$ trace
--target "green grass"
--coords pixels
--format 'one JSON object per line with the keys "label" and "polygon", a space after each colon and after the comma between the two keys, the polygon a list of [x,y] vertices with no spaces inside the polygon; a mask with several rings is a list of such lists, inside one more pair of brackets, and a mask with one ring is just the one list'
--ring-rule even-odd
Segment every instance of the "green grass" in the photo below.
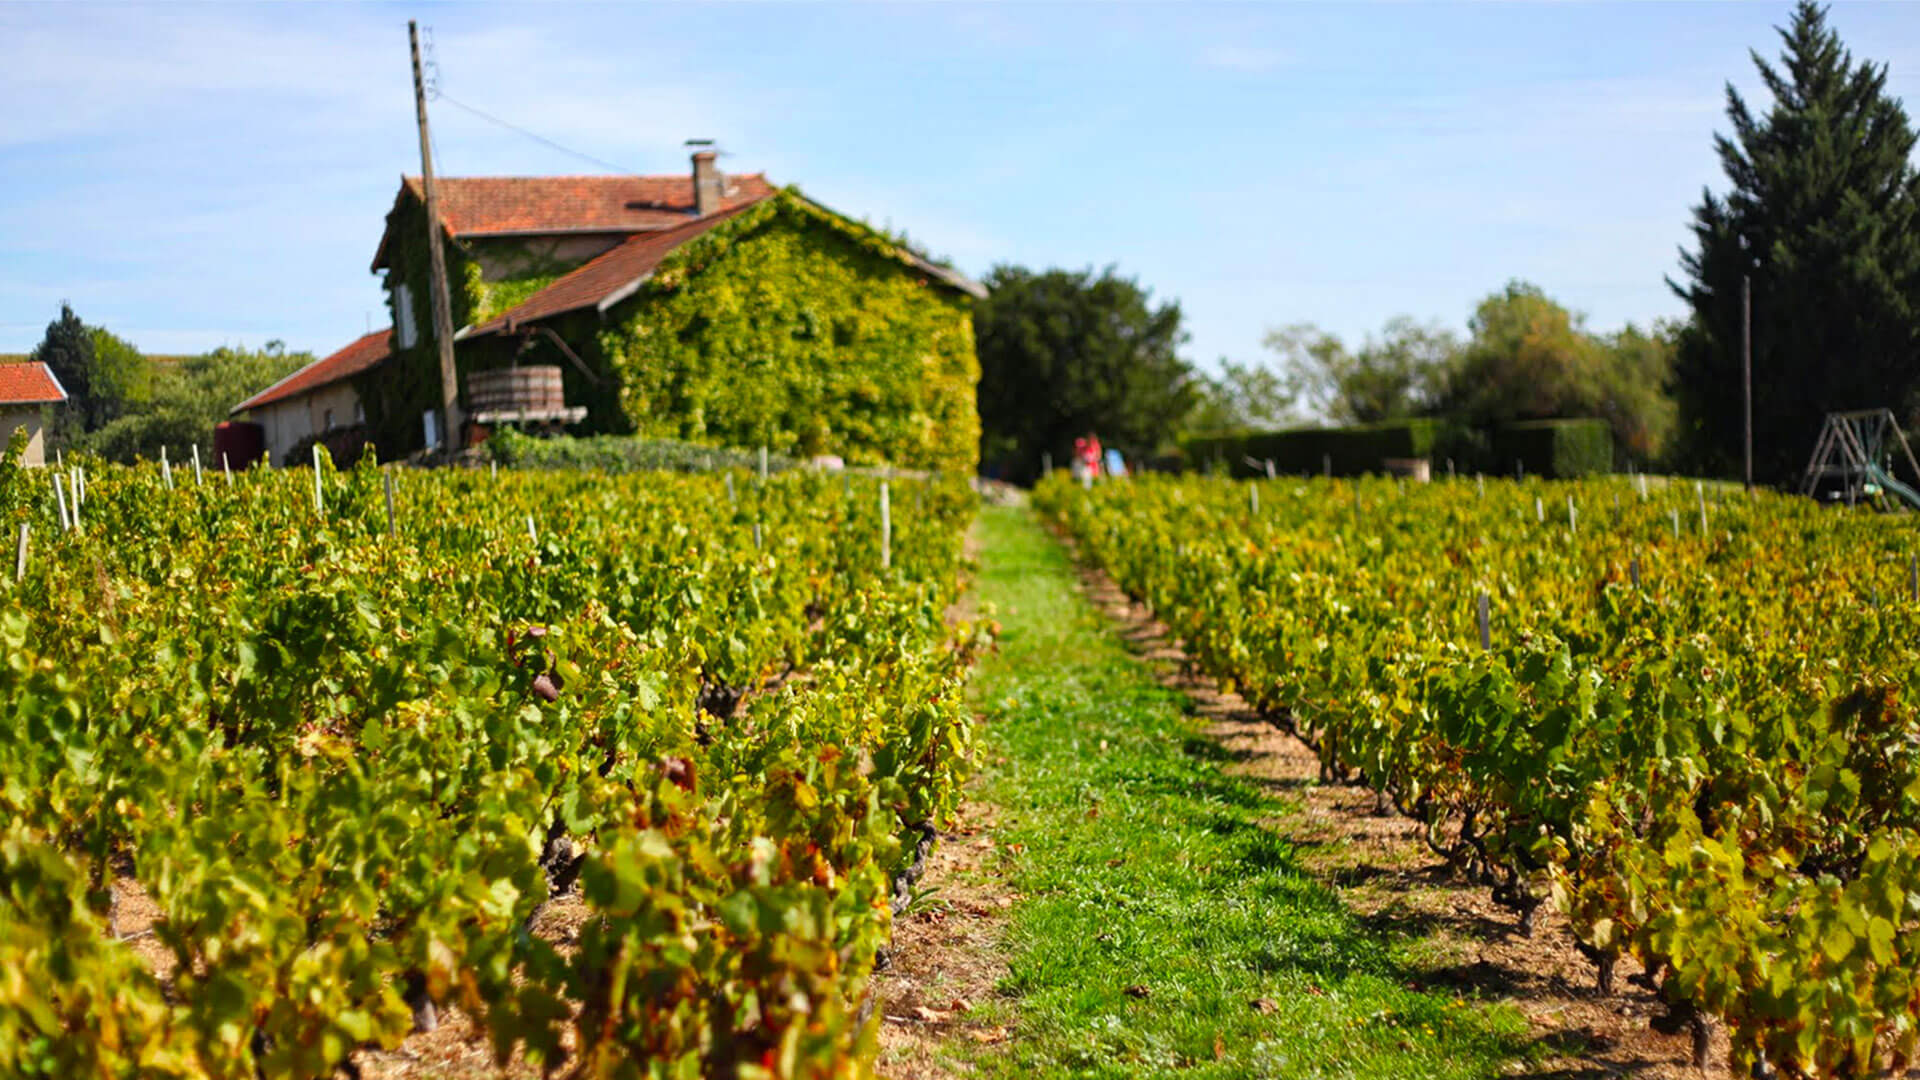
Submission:
{"label": "green grass", "polygon": [[1010,886],[1023,897],[1009,914],[1006,1016],[1015,1033],[1002,1047],[967,1051],[985,1075],[1010,1077],[1187,1075],[1209,1077],[1463,1077],[1497,1075],[1528,1053],[1525,1022],[1511,1007],[1485,1006],[1408,988],[1407,945],[1367,932],[1331,891],[1306,876],[1289,845],[1263,825],[1289,808],[1254,785],[1224,775],[1221,750],[1200,735],[1179,694],[1163,689],[1076,591],[1066,555],[1025,510],[989,508],[981,520],[980,600],[993,606],[1004,628],[1001,647],[974,676],[987,762],[979,795],[1000,808],[998,837]]}

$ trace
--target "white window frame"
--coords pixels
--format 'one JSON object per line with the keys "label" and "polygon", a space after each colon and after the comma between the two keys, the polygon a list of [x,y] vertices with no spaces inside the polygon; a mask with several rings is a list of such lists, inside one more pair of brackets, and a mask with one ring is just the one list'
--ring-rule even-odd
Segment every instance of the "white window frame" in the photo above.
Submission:
{"label": "white window frame", "polygon": [[418,334],[410,287],[406,282],[400,282],[393,287],[394,324],[398,349],[412,348],[418,341]]}

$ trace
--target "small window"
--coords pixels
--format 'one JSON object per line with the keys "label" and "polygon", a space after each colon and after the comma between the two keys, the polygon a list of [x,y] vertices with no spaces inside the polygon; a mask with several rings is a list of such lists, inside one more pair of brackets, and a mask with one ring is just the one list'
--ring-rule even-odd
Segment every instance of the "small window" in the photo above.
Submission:
{"label": "small window", "polygon": [[411,348],[417,343],[417,333],[410,288],[405,282],[396,285],[393,290],[393,303],[395,332],[398,348]]}
{"label": "small window", "polygon": [[356,399],[353,408],[353,420],[356,425],[365,423],[365,418],[364,407],[363,402]]}

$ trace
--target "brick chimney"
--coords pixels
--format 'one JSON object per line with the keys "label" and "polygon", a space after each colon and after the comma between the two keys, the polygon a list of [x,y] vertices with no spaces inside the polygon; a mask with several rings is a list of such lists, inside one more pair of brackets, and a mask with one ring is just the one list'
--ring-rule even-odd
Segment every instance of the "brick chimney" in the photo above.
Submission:
{"label": "brick chimney", "polygon": [[695,210],[698,216],[705,216],[721,209],[724,190],[724,179],[717,166],[717,153],[711,149],[701,149],[691,155]]}

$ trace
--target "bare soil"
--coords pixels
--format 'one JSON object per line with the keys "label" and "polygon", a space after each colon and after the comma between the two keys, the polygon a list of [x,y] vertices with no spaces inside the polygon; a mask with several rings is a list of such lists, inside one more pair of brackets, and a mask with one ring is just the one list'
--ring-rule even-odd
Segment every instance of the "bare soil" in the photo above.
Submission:
{"label": "bare soil", "polygon": [[[1016,900],[1005,880],[994,835],[995,807],[976,799],[962,804],[953,830],[940,834],[920,884],[920,898],[895,922],[888,964],[875,975],[873,990],[880,1019],[878,1073],[893,1080],[943,1080],[972,1071],[958,1050],[959,1040],[994,1046],[1008,1039],[1007,1003],[998,998],[997,985],[1007,970],[999,945],[1007,912]],[[978,614],[971,582],[945,614],[950,624],[970,620]],[[977,532],[968,532],[963,553],[972,564],[980,552]]]}
{"label": "bare soil", "polygon": [[1212,679],[1197,674],[1180,645],[1144,605],[1133,602],[1105,574],[1082,563],[1081,587],[1095,607],[1109,616],[1131,648],[1152,664],[1164,684],[1185,694],[1207,731],[1231,759],[1227,771],[1252,780],[1298,808],[1270,822],[1294,847],[1308,870],[1339,891],[1344,902],[1374,930],[1408,939],[1408,958],[1419,984],[1476,1000],[1509,1002],[1528,1018],[1549,1056],[1528,1075],[1566,1079],[1616,1076],[1689,1078],[1728,1072],[1728,1045],[1724,1030],[1714,1030],[1707,1070],[1694,1069],[1689,1035],[1664,1035],[1648,1028],[1648,1020],[1667,1011],[1655,993],[1628,979],[1637,965],[1623,957],[1616,973],[1614,994],[1597,993],[1594,968],[1575,948],[1565,919],[1548,903],[1539,909],[1531,937],[1519,933],[1516,915],[1494,903],[1485,888],[1463,881],[1425,845],[1416,822],[1392,812],[1380,813],[1377,794],[1364,786],[1321,783],[1319,756],[1310,746],[1273,725],[1236,694],[1222,693]]}
{"label": "bare soil", "polygon": [[[890,964],[875,975],[874,991],[881,1020],[878,1072],[894,1080],[941,1080],[971,1072],[953,1045],[958,1039],[989,1046],[1006,1041],[1009,1029],[1001,1019],[1005,1004],[995,1001],[998,983],[1007,970],[999,946],[1007,910],[1016,902],[1003,878],[993,833],[993,807],[971,802],[962,809],[955,830],[941,835],[921,884],[927,897],[895,922]],[[1002,1007],[980,1009],[991,1003]]]}

